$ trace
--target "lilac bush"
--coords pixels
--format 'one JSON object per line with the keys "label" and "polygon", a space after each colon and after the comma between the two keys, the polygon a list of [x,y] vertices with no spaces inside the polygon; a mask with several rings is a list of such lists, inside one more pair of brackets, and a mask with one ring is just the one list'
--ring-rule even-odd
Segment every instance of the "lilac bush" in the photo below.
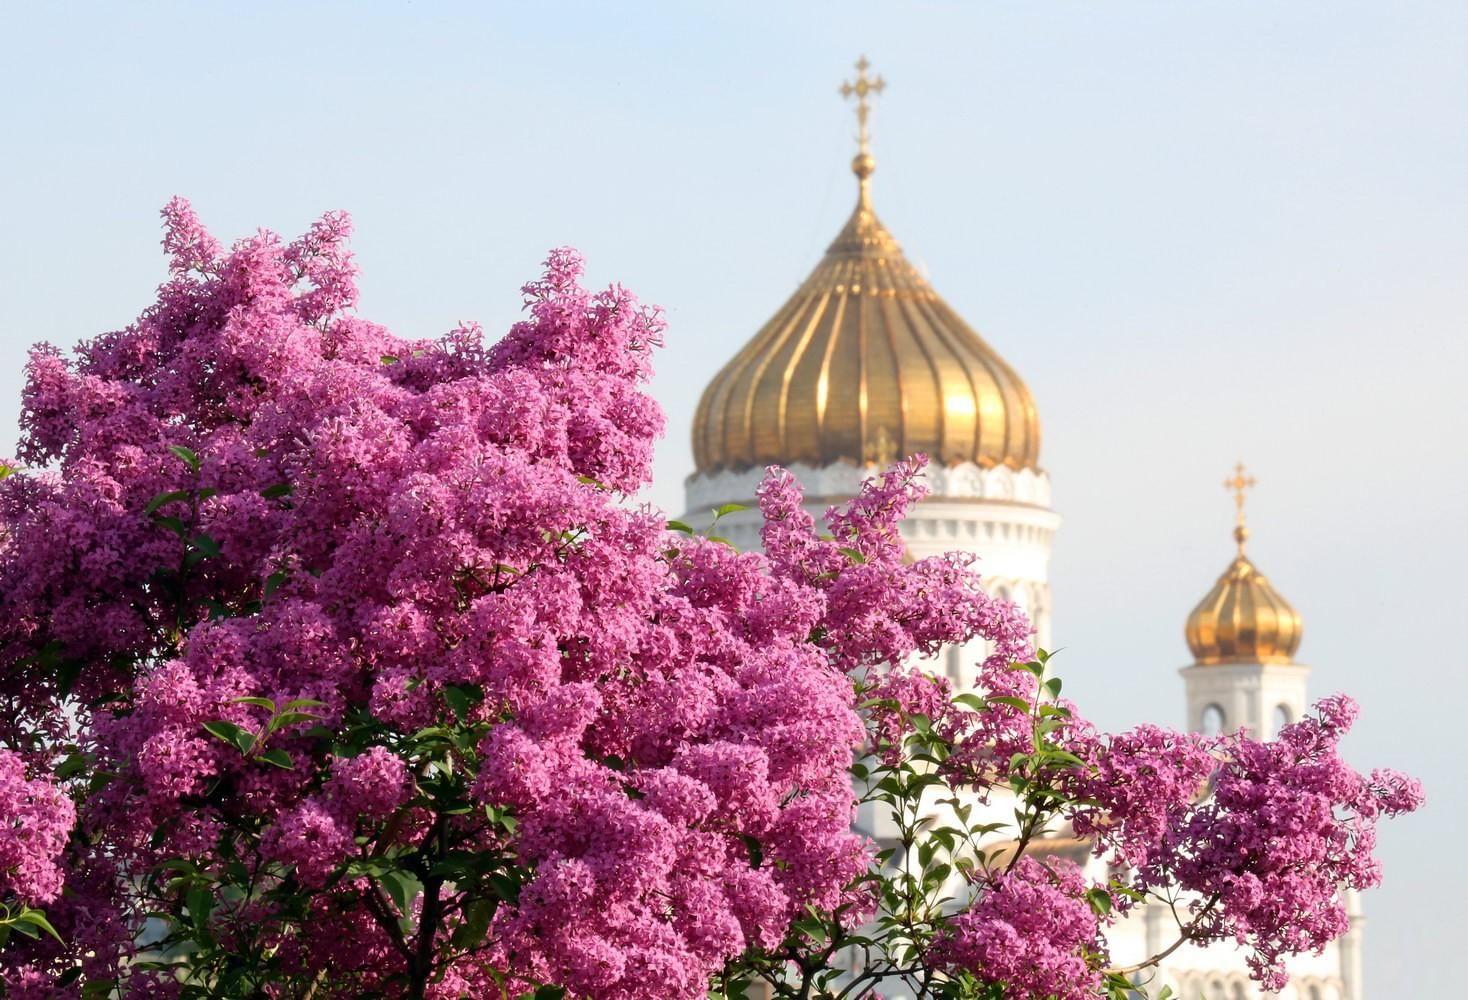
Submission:
{"label": "lilac bush", "polygon": [[[66,355],[44,344],[30,355],[17,460],[0,463],[0,800],[0,977],[10,997],[488,997],[687,998],[742,995],[757,981],[782,997],[860,996],[897,981],[930,997],[1104,996],[1126,985],[1106,957],[1105,926],[1146,893],[1178,888],[1198,899],[1184,938],[1244,942],[1264,983],[1278,984],[1281,958],[1341,933],[1340,888],[1374,883],[1373,823],[1421,802],[1415,782],[1389,773],[1359,776],[1335,754],[1348,703],[1338,699],[1268,744],[1145,730],[1099,735],[1062,700],[1018,608],[985,595],[971,560],[959,555],[907,563],[898,525],[921,494],[921,458],[897,464],[817,528],[791,475],[773,469],[759,492],[766,553],[740,553],[628,499],[647,482],[662,414],[643,390],[664,322],[622,289],[583,290],[579,256],[558,249],[526,292],[527,317],[492,344],[472,325],[435,339],[405,340],[358,316],[347,216],[333,212],[289,244],[264,231],[225,249],[179,200],[164,210],[169,277],[141,318]],[[1127,867],[1106,886],[1026,857],[1026,847],[1064,821]],[[957,695],[918,667],[945,644],[987,641],[982,693]],[[1006,863],[980,846],[1001,831],[971,823],[972,803],[1013,794],[1021,809]],[[902,832],[900,848],[880,850],[852,829],[859,801],[887,809]],[[927,824],[937,802],[953,822]]]}

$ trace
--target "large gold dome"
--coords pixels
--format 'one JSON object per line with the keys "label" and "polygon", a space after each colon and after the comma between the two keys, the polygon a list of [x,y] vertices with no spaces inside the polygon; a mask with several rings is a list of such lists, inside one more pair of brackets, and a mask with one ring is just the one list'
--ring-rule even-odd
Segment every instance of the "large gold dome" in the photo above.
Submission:
{"label": "large gold dome", "polygon": [[1016,372],[942,299],[906,257],[872,209],[868,180],[876,164],[864,147],[852,163],[861,188],[855,210],[809,278],[708,385],[697,408],[692,436],[697,473],[747,469],[769,464],[823,466],[841,463],[882,465],[919,451],[943,467],[971,461],[982,467],[1036,468],[1040,441],[1038,414],[1031,394]]}
{"label": "large gold dome", "polygon": [[1299,614],[1273,587],[1243,553],[1247,530],[1241,523],[1235,530],[1239,553],[1210,591],[1189,615],[1185,628],[1186,640],[1197,664],[1214,665],[1229,663],[1280,664],[1292,662],[1302,638],[1302,620]]}

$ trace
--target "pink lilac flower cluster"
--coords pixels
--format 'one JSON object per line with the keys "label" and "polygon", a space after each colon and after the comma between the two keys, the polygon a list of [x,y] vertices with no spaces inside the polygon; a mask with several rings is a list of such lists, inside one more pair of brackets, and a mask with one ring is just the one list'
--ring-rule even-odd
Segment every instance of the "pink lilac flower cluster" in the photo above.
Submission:
{"label": "pink lilac flower cluster", "polygon": [[0,749],[0,903],[13,902],[33,906],[53,901],[61,891],[64,876],[57,862],[75,822],[74,805],[61,789],[45,778],[27,779],[24,759],[17,753]]}
{"label": "pink lilac flower cluster", "polygon": [[999,987],[1005,1000],[1027,1000],[1042,997],[1058,1000],[1080,1000],[1097,995],[1105,953],[1095,912],[1084,896],[1090,886],[1073,863],[1060,858],[1043,862],[1024,856],[1010,870],[992,876],[983,887],[976,903],[956,917],[934,945],[935,959],[945,968],[971,970],[982,980]]}
{"label": "pink lilac flower cluster", "polygon": [[1356,717],[1356,704],[1338,694],[1320,701],[1311,715],[1283,728],[1275,742],[1259,742],[1240,735],[1224,741],[1211,795],[1187,813],[1175,813],[1146,859],[1139,859],[1138,881],[1142,886],[1174,884],[1195,894],[1193,936],[1202,940],[1231,937],[1250,950],[1249,964],[1264,988],[1277,991],[1288,981],[1283,959],[1288,955],[1318,950],[1348,929],[1347,913],[1342,893],[1379,884],[1381,870],[1373,854],[1377,819],[1414,811],[1423,803],[1422,787],[1413,779],[1384,769],[1364,777],[1339,758],[1338,743]]}
{"label": "pink lilac flower cluster", "polygon": [[1098,854],[1107,854],[1115,866],[1145,867],[1159,850],[1168,831],[1195,807],[1218,764],[1216,754],[1219,741],[1192,733],[1181,733],[1149,724],[1115,735],[1098,734],[1087,722],[1077,719],[1065,730],[1065,747],[1088,762],[1090,769],[1068,775],[1064,786],[1072,799],[1087,803],[1068,815],[1076,835],[1093,839]]}
{"label": "pink lilac flower cluster", "polygon": [[874,703],[868,713],[868,746],[890,761],[899,753],[913,716],[922,716],[958,746],[951,770],[982,789],[1003,776],[993,762],[1031,744],[1029,715],[1013,706],[995,704],[980,712],[955,710],[950,681],[929,671],[931,658],[945,646],[983,639],[990,650],[980,668],[979,687],[993,694],[1034,697],[1037,681],[1028,671],[1010,669],[1034,656],[1033,627],[1017,604],[990,596],[983,587],[971,553],[950,553],[909,563],[898,527],[908,507],[927,494],[922,475],[927,459],[918,454],[869,481],[862,494],[844,509],[831,508],[825,513],[831,535],[817,536],[812,515],[803,508],[801,486],[791,473],[772,467],[758,492],[764,524],[761,538],[776,575],[809,584],[824,593],[830,626],[820,641],[866,684],[865,694]]}
{"label": "pink lilac flower cluster", "polygon": [[[91,766],[59,792],[0,754],[0,805],[26,820],[0,832],[0,891],[43,902],[65,942],[14,938],[0,954],[0,981],[12,996],[70,997],[112,979],[121,997],[176,996],[177,979],[133,960],[149,912],[194,912],[183,887],[247,876],[265,895],[220,894],[204,938],[268,960],[273,991],[289,979],[319,998],[402,993],[412,980],[423,997],[498,995],[550,983],[598,1000],[702,998],[711,974],[748,949],[776,950],[801,914],[869,908],[870,845],[853,832],[852,753],[897,744],[919,714],[956,744],[951,771],[984,791],[1004,780],[1011,754],[1032,748],[1032,716],[1009,703],[962,711],[914,663],[948,644],[988,643],[979,683],[991,694],[1035,699],[1030,625],[1016,606],[985,595],[970,557],[907,558],[899,521],[923,493],[921,456],[897,465],[827,516],[822,536],[792,475],[772,468],[758,492],[765,554],[669,532],[661,515],[627,499],[647,482],[663,416],[644,390],[663,320],[621,288],[584,291],[579,256],[559,249],[525,292],[528,316],[492,345],[470,324],[432,340],[404,340],[348,311],[358,299],[346,215],[333,212],[289,244],[264,231],[225,249],[179,200],[164,209],[169,278],[134,324],[84,343],[71,358],[44,344],[31,353],[17,474],[0,475],[0,743],[36,748],[33,775],[71,753]],[[1214,799],[1193,801],[1209,746],[1149,727],[1108,740],[1077,719],[1061,733],[1095,769],[1073,780],[1093,805],[1071,817],[1155,885],[1169,880],[1217,903],[1200,917],[1199,933],[1234,934],[1256,947],[1265,976],[1278,956],[1332,934],[1328,888],[1369,884],[1374,818],[1416,807],[1421,791],[1399,775],[1349,773],[1333,752],[1347,709],[1331,701],[1324,717],[1289,728],[1278,744],[1229,743]],[[988,885],[945,940],[949,960],[1019,995],[1071,996],[1093,984],[1097,933],[1075,874],[1023,862]],[[494,897],[468,897],[481,861],[497,866]],[[415,881],[386,881],[386,866],[417,858]],[[858,714],[852,680],[877,707]],[[150,879],[160,864],[190,879]]]}
{"label": "pink lilac flower cluster", "polygon": [[[181,903],[138,895],[139,876],[163,861],[221,879],[238,862],[309,896],[306,929],[262,901],[215,909],[218,940],[257,940],[281,970],[334,970],[316,995],[390,989],[410,956],[363,866],[446,843],[456,854],[513,858],[528,874],[469,947],[447,946],[463,901],[419,898],[410,907],[449,914],[431,989],[448,997],[546,981],[595,998],[703,997],[710,973],[749,947],[775,948],[804,908],[861,904],[849,886],[870,866],[869,846],[850,829],[855,805],[847,769],[864,733],[849,675],[982,635],[1009,657],[1028,641],[1018,613],[989,601],[961,559],[905,563],[897,522],[920,493],[920,461],[899,466],[829,518],[835,541],[818,538],[792,477],[774,470],[761,492],[768,557],[668,532],[662,516],[625,500],[646,483],[662,414],[643,391],[663,320],[623,290],[583,291],[579,256],[557,250],[525,293],[529,316],[490,346],[472,325],[435,340],[403,340],[348,311],[357,296],[346,215],[330,213],[293,243],[263,231],[226,250],[179,200],[164,209],[169,275],[154,304],[132,325],[84,343],[72,359],[45,345],[32,352],[23,406],[22,472],[0,482],[0,696],[15,709],[0,720],[0,741],[28,739],[67,717],[101,781],[75,785],[82,833],[63,860],[69,890],[52,911],[67,947],[44,941],[0,952],[7,983],[45,982],[81,965],[81,982],[117,978],[124,996],[165,996],[174,986],[130,962],[147,911]],[[471,806],[436,815],[412,739],[459,716],[483,735],[454,754],[452,775],[468,774]],[[373,745],[341,757],[332,736],[370,723]],[[310,703],[273,729],[267,704]]]}

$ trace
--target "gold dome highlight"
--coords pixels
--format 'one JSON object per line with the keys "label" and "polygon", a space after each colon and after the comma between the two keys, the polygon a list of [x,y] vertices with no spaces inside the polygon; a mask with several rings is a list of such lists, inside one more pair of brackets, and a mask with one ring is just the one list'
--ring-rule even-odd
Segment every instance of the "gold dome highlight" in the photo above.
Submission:
{"label": "gold dome highlight", "polygon": [[1037,468],[1040,437],[1038,414],[1031,394],[1015,371],[948,306],[904,255],[871,206],[870,179],[876,165],[868,147],[868,96],[882,92],[884,80],[867,76],[864,58],[855,82],[843,85],[842,94],[857,97],[859,150],[851,166],[859,181],[858,204],[811,276],[706,387],[694,417],[693,442],[697,472],[739,471],[768,464],[822,466],[835,464],[882,465],[919,451],[942,467],[971,462],[983,467]]}
{"label": "gold dome highlight", "polygon": [[1234,533],[1238,548],[1237,555],[1207,595],[1190,613],[1185,628],[1186,640],[1197,664],[1214,665],[1229,663],[1278,664],[1290,663],[1300,644],[1303,626],[1301,616],[1271,585],[1246,556],[1244,549],[1248,534],[1243,515],[1244,491],[1256,484],[1252,477],[1245,477],[1242,462],[1224,485],[1235,492],[1238,514]]}

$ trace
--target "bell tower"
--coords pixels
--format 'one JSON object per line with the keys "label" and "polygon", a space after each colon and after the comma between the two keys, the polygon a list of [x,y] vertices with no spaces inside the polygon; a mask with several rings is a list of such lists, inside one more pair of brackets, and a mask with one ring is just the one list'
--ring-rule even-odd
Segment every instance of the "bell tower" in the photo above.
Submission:
{"label": "bell tower", "polygon": [[1298,720],[1308,706],[1306,686],[1309,668],[1293,660],[1303,635],[1300,615],[1275,589],[1245,554],[1248,531],[1245,518],[1246,494],[1256,484],[1240,462],[1224,486],[1235,494],[1237,555],[1212,588],[1186,619],[1185,635],[1195,662],[1181,671],[1186,689],[1188,729],[1208,733],[1246,729],[1255,739],[1272,739],[1282,725]]}

